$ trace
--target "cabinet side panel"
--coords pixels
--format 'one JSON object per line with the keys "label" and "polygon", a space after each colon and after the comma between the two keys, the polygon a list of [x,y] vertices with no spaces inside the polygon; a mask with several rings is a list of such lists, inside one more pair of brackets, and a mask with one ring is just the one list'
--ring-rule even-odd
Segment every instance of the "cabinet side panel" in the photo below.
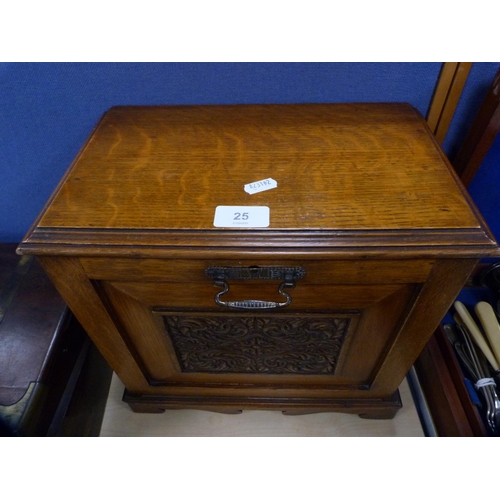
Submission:
{"label": "cabinet side panel", "polygon": [[118,375],[129,390],[139,392],[145,390],[148,386],[146,379],[119,332],[117,326],[109,314],[99,295],[80,264],[78,258],[66,257],[39,257],[39,262],[47,273],[61,295],[111,367]]}
{"label": "cabinet side panel", "polygon": [[347,353],[344,354],[345,361],[339,374],[344,377],[364,381],[368,383],[373,379],[379,366],[391,343],[391,339],[396,335],[398,326],[401,322],[405,311],[411,306],[411,300],[415,294],[415,286],[407,285],[400,287],[398,291],[365,309],[352,342]]}
{"label": "cabinet side panel", "polygon": [[393,393],[397,388],[423,349],[472,272],[478,261],[474,259],[457,259],[451,260],[443,259],[437,261],[427,281],[423,287],[399,332],[373,383],[371,389],[374,393],[383,395]]}
{"label": "cabinet side panel", "polygon": [[149,308],[139,301],[118,290],[108,283],[103,281],[100,286],[120,320],[128,338],[141,360],[141,364],[145,369],[148,377],[152,380],[162,380],[178,373],[180,369],[176,358],[173,354],[173,349],[167,336],[163,334],[163,324],[160,318],[152,314]]}

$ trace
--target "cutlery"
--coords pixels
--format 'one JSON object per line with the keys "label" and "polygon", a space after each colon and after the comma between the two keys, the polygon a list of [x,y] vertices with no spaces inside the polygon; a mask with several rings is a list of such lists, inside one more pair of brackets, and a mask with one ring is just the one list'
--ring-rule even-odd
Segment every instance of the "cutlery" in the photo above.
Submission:
{"label": "cutlery", "polygon": [[460,333],[464,341],[462,353],[467,361],[465,364],[472,377],[476,388],[482,395],[486,404],[485,406],[486,410],[485,419],[493,435],[497,435],[500,431],[500,400],[495,392],[493,379],[490,379],[484,356],[480,358],[481,352],[477,353],[466,325],[465,327],[460,321],[457,325],[457,329]]}
{"label": "cutlery", "polygon": [[495,371],[499,371],[500,367],[491,350],[475,322],[470,314],[464,304],[457,300],[454,305],[462,324],[466,326],[467,330],[470,334],[477,345],[483,353]]}
{"label": "cutlery", "polygon": [[444,328],[446,334],[449,341],[452,345],[456,353],[471,376],[475,377],[475,371],[473,366],[467,355],[464,351],[463,347],[462,342],[458,337],[456,331],[457,327],[451,324],[445,324],[443,328]]}
{"label": "cutlery", "polygon": [[496,317],[496,315],[491,305],[487,302],[481,301],[476,304],[475,311],[480,321],[497,362],[500,364],[500,325]]}

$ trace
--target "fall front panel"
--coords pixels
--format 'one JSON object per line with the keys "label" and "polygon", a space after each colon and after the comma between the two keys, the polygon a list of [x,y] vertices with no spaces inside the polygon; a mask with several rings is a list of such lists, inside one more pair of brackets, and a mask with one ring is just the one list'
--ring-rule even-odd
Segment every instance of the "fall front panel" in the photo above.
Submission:
{"label": "fall front panel", "polygon": [[[294,301],[295,307],[267,312],[255,311],[219,311],[206,308],[174,307],[176,285],[171,283],[102,282],[98,285],[112,309],[124,339],[151,387],[218,387],[243,388],[253,386],[366,388],[375,375],[400,322],[401,317],[413,299],[415,288],[410,285],[374,285],[363,287],[368,293],[361,294],[359,286],[332,285],[317,300],[323,307],[317,310],[299,309],[301,301]],[[173,290],[174,299],[167,295],[167,290]]]}

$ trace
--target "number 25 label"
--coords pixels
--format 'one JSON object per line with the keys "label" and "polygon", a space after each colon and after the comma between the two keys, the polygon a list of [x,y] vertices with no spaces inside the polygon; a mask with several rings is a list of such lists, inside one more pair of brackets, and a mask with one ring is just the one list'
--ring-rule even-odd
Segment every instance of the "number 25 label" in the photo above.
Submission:
{"label": "number 25 label", "polygon": [[270,212],[269,207],[261,206],[218,206],[215,211],[214,224],[215,227],[234,228],[253,228],[268,227],[270,223]]}
{"label": "number 25 label", "polygon": [[249,215],[248,212],[241,213],[237,212],[234,215],[234,221],[241,220],[247,220],[249,219]]}

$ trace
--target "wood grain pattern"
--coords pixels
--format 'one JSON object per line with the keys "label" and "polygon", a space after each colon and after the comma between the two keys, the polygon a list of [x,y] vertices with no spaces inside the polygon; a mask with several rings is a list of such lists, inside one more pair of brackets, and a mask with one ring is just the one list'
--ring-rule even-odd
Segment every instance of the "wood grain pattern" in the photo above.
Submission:
{"label": "wood grain pattern", "polygon": [[[209,255],[214,247],[232,251],[249,247],[263,252],[270,247],[286,252],[287,247],[321,255],[322,249],[351,249],[358,257],[366,251],[382,256],[392,253],[399,258],[416,249],[427,250],[429,256],[459,252],[463,257],[498,253],[494,239],[420,115],[407,104],[268,105],[169,107],[114,107],[105,115],[20,247],[22,253],[72,255],[96,255],[158,257],[179,257],[192,249]],[[220,229],[213,226],[215,208],[220,205],[258,205],[270,207],[270,227],[258,230],[247,228]],[[251,196],[243,191],[244,184],[271,176],[278,181],[278,188]]]}
{"label": "wood grain pattern", "polygon": [[[410,106],[396,104],[374,105],[239,106],[140,108],[113,108],[105,117],[40,222],[41,227],[65,228],[212,229],[215,206],[251,204],[265,205],[271,207],[271,228],[288,230],[476,228],[477,222],[451,175],[443,165],[441,154],[429,138],[425,123]],[[278,181],[278,189],[265,192],[251,198],[243,190],[244,184],[271,176]]]}

